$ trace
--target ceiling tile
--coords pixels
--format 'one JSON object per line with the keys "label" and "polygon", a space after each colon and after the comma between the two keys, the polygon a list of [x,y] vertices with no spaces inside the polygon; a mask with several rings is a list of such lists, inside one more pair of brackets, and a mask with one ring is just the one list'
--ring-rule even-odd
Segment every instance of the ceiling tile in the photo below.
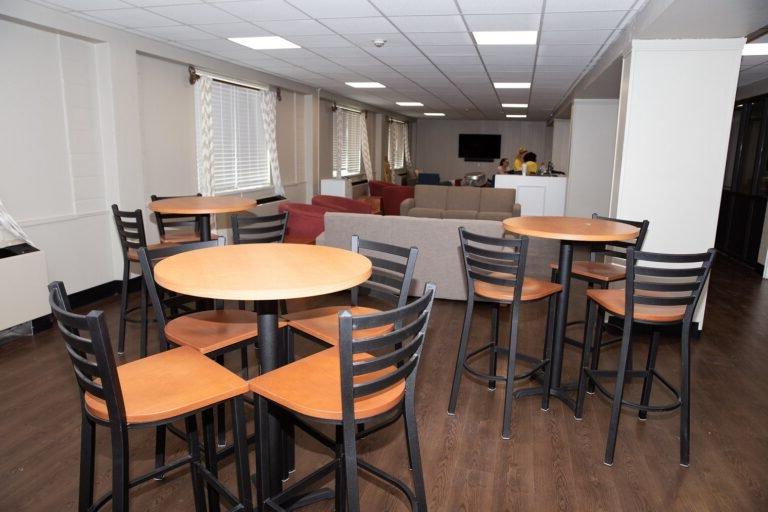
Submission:
{"label": "ceiling tile", "polygon": [[119,0],[46,0],[46,3],[54,5],[65,9],[66,10],[85,11],[103,9],[112,9],[129,8],[133,6]]}
{"label": "ceiling tile", "polygon": [[[203,0],[126,0],[131,4],[138,7],[166,6],[171,5],[188,4],[203,3]],[[98,1],[101,3],[101,0],[95,0]]]}
{"label": "ceiling tile", "polygon": [[474,45],[439,45],[437,46],[423,45],[418,48],[430,57],[445,56],[477,56],[478,53]]}
{"label": "ceiling tile", "polygon": [[365,48],[373,48],[377,47],[373,43],[374,40],[381,39],[385,40],[385,46],[412,46],[412,44],[404,35],[397,33],[362,33],[358,34],[345,34],[344,37],[358,46]]}
{"label": "ceiling tile", "polygon": [[540,55],[537,59],[537,66],[540,64],[547,65],[564,66],[573,66],[578,65],[583,67],[591,61],[592,57],[590,56],[567,56],[545,55]]}
{"label": "ceiling tile", "polygon": [[499,14],[522,13],[541,13],[543,0],[458,0],[459,7],[464,14],[490,14],[495,15]]}
{"label": "ceiling tile", "polygon": [[482,69],[482,63],[477,55],[469,55],[447,56],[436,56],[431,58],[432,62],[440,67],[447,65],[455,68],[460,67],[469,67]]}
{"label": "ceiling tile", "polygon": [[89,11],[87,16],[125,27],[134,28],[141,28],[178,25],[178,23],[174,21],[143,9],[134,8],[128,9],[106,10]]}
{"label": "ceiling tile", "polygon": [[753,56],[742,56],[741,65],[749,67],[768,61],[768,55],[764,55],[760,56],[757,55]]}
{"label": "ceiling tile", "polygon": [[310,17],[303,13],[282,0],[251,0],[245,1],[228,2],[217,4],[218,7],[230,13],[246,20],[253,21],[287,20],[306,19]]}
{"label": "ceiling tile", "polygon": [[336,32],[343,35],[350,34],[387,33],[398,33],[397,29],[384,17],[366,17],[362,18],[334,19],[324,19],[323,23],[331,29]]}
{"label": "ceiling tile", "polygon": [[421,45],[471,45],[473,42],[468,32],[464,31],[460,32],[410,32],[405,34],[414,44]]}
{"label": "ceiling tile", "polygon": [[600,50],[601,45],[591,45],[584,44],[580,45],[539,45],[539,55],[568,56],[592,56]]}
{"label": "ceiling tile", "polygon": [[606,12],[589,12],[567,13],[546,13],[543,20],[542,31],[555,30],[588,30],[613,29],[618,26],[625,14],[625,11],[610,11]]}
{"label": "ceiling tile", "polygon": [[212,53],[239,58],[247,58],[253,55],[264,55],[257,51],[229,41],[224,39],[216,39],[214,40],[203,40],[183,41],[184,46],[185,46]]}
{"label": "ceiling tile", "polygon": [[402,32],[460,32],[466,30],[462,17],[458,16],[413,16],[391,17],[389,18]]}
{"label": "ceiling tile", "polygon": [[240,21],[234,16],[213,6],[204,4],[193,4],[189,5],[180,5],[156,7],[148,9],[152,12],[175,20],[181,23],[190,24],[218,23],[235,22]]}
{"label": "ceiling tile", "polygon": [[287,61],[292,63],[296,61],[318,59],[322,59],[318,55],[309,50],[301,48],[292,48],[290,49],[283,49],[261,50],[261,53],[280,59]]}
{"label": "ceiling tile", "polygon": [[458,14],[458,11],[453,0],[371,0],[386,16],[430,15]]}
{"label": "ceiling tile", "polygon": [[573,12],[596,11],[614,11],[612,10],[625,11],[631,9],[636,0],[547,0],[546,7],[546,12]]}
{"label": "ceiling tile", "polygon": [[235,37],[254,37],[271,35],[271,33],[248,22],[237,22],[235,23],[226,23],[210,24],[194,25],[194,27],[206,32],[217,35],[224,38]]}
{"label": "ceiling tile", "polygon": [[532,77],[532,72],[522,72],[496,71],[494,72],[489,72],[490,76],[493,81],[504,82],[530,82]]}
{"label": "ceiling tile", "polygon": [[540,40],[540,44],[603,44],[614,31],[610,30],[574,30],[552,31],[545,31],[541,33]]}
{"label": "ceiling tile", "polygon": [[142,33],[152,37],[157,37],[173,41],[199,40],[210,39],[218,39],[218,36],[201,31],[189,26],[179,25],[180,26],[160,27],[149,27],[138,30]]}
{"label": "ceiling tile", "polygon": [[379,12],[366,0],[290,0],[291,4],[313,17],[319,19],[330,18],[365,17],[378,16]]}
{"label": "ceiling tile", "polygon": [[393,65],[417,65],[428,64],[429,62],[426,57],[420,55],[404,56],[390,55],[378,57],[380,60],[388,64]]}
{"label": "ceiling tile", "polygon": [[333,33],[330,30],[314,20],[292,20],[288,21],[263,21],[255,23],[258,26],[283,37],[295,35],[329,35]]}
{"label": "ceiling tile", "polygon": [[540,14],[519,14],[515,15],[468,15],[464,16],[468,26],[471,31],[497,31],[532,30],[539,30],[540,18]]}
{"label": "ceiling tile", "polygon": [[386,56],[423,56],[419,49],[412,45],[406,46],[386,46],[379,48],[374,47],[367,49],[368,53],[375,57],[380,58]]}
{"label": "ceiling tile", "polygon": [[310,35],[300,36],[296,35],[291,37],[291,42],[292,42],[306,48],[331,48],[350,47],[354,45],[347,40],[337,35]]}

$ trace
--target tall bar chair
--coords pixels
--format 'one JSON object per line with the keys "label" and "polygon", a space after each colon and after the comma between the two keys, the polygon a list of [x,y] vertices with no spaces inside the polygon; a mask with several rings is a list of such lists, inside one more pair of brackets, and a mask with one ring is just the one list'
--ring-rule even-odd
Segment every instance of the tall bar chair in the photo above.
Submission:
{"label": "tall bar chair", "polygon": [[[623,332],[617,370],[596,370],[587,363],[590,359],[590,350],[594,343],[584,342],[575,418],[581,420],[588,381],[594,382],[597,390],[612,400],[612,411],[604,460],[605,465],[613,465],[620,413],[623,406],[639,410],[639,419],[645,420],[648,412],[662,412],[680,409],[680,464],[687,467],[689,463],[690,443],[690,332],[693,315],[704,285],[710,273],[715,253],[714,249],[698,254],[666,254],[636,251],[630,247],[627,251],[627,276],[625,289],[593,289],[588,291],[589,308],[587,340],[596,341],[605,312],[624,318]],[[681,380],[679,391],[655,369],[655,365],[660,335],[659,326],[681,325]],[[645,371],[632,371],[628,369],[629,351],[633,327],[635,323],[651,325],[652,334]],[[625,379],[630,376],[643,377],[643,384],[640,403],[623,399]],[[675,396],[675,402],[659,405],[649,405],[654,378]],[[614,378],[616,382],[613,394],[602,381]]]}
{"label": "tall bar chair", "polygon": [[[210,217],[209,214],[192,215],[186,214],[165,214],[157,212],[153,212],[155,218],[161,242],[182,243],[201,241],[202,217]],[[187,197],[202,197],[202,193],[198,193],[194,196],[163,196],[151,195],[151,201]],[[212,240],[218,236],[212,233],[209,238]]]}
{"label": "tall bar chair", "polygon": [[[515,380],[527,379],[544,370],[544,390],[550,390],[550,368],[556,299],[563,288],[558,284],[532,278],[524,277],[528,242],[527,237],[515,238],[497,238],[471,233],[460,227],[459,234],[467,282],[467,303],[449,403],[448,414],[455,415],[462,373],[466,371],[472,375],[488,382],[489,391],[495,389],[496,381],[506,382],[503,417],[502,438],[510,439],[512,403]],[[544,357],[540,359],[517,352],[519,317],[522,303],[538,301],[549,299],[547,324],[544,346]],[[475,299],[492,304],[491,341],[479,348],[467,353]],[[508,348],[499,347],[499,317],[502,304],[510,306],[511,314]],[[484,373],[473,368],[469,363],[471,359],[487,350],[489,355],[489,372]],[[497,358],[499,354],[508,354],[507,373],[501,377],[497,373]],[[520,375],[515,375],[515,366],[518,359],[533,365],[532,369]],[[549,410],[549,392],[543,392],[541,409]]]}
{"label": "tall bar chair", "polygon": [[[140,359],[117,367],[114,357],[104,314],[100,311],[92,311],[86,315],[73,314],[63,282],[49,284],[49,302],[66,346],[80,390],[82,418],[78,511],[93,512],[112,501],[112,511],[125,512],[129,511],[129,489],[169,471],[189,464],[196,512],[206,511],[204,482],[216,488],[235,506],[251,510],[251,495],[243,396],[249,389],[244,380],[189,347],[183,347]],[[238,492],[236,497],[205,470],[202,464],[198,438],[196,413],[208,410],[222,402],[232,402]],[[129,478],[129,431],[142,428],[156,428],[183,419],[186,424],[187,455],[133,479]],[[95,438],[97,425],[108,427],[110,433],[112,456],[112,490],[94,501]]]}
{"label": "tall bar chair", "polygon": [[[422,296],[408,304],[389,311],[354,316],[349,310],[338,313],[338,345],[264,374],[250,381],[250,388],[257,396],[256,431],[260,434],[257,443],[257,496],[262,511],[285,511],[300,507],[308,488],[330,474],[335,473],[335,510],[353,512],[360,511],[358,470],[362,470],[405,493],[412,511],[426,512],[427,506],[415,412],[415,393],[416,377],[435,294],[435,285],[428,282]],[[264,469],[268,466],[264,425],[268,407],[276,406],[293,415],[296,423],[336,453],[334,459],[276,495],[268,495],[269,483]],[[404,419],[408,451],[412,466],[413,490],[404,482],[358,457],[356,445],[359,425],[389,416],[393,411],[401,411]],[[310,425],[309,421],[336,426],[336,439],[329,438]],[[368,337],[365,332],[377,332],[383,326],[395,326],[394,330]]]}
{"label": "tall bar chair", "polygon": [[[147,353],[147,342],[148,320],[146,287],[144,281],[141,281],[140,302],[137,307],[129,308],[128,303],[128,293],[131,263],[138,263],[138,249],[145,247],[156,249],[172,246],[176,243],[164,242],[157,244],[147,244],[142,211],[138,209],[133,211],[122,211],[114,203],[111,207],[115,224],[122,249],[123,265],[123,271],[121,287],[121,298],[118,343],[118,354],[124,354],[125,348],[126,322],[133,322],[140,323],[141,334],[140,339],[140,357],[145,357]],[[140,313],[140,320],[129,318],[129,314],[138,309]]]}

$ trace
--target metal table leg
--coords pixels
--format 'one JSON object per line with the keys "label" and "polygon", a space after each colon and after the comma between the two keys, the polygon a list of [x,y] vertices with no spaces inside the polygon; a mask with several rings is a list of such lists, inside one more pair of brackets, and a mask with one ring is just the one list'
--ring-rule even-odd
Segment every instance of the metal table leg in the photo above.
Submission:
{"label": "metal table leg", "polygon": [[210,241],[211,230],[210,225],[210,215],[201,215],[201,227],[200,240],[203,242]]}

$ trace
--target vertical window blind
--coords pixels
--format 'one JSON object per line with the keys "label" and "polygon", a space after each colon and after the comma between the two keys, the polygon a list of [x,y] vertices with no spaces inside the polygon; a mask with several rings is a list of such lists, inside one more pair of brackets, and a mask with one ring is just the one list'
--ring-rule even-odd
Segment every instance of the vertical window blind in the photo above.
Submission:
{"label": "vertical window blind", "polygon": [[388,133],[388,159],[391,169],[395,170],[399,170],[403,169],[405,165],[404,158],[405,147],[406,129],[405,123],[393,120],[389,122]]}
{"label": "vertical window blind", "polygon": [[260,103],[259,91],[215,81],[212,83],[213,133],[213,158],[214,194],[222,194],[271,186],[271,178],[268,153]]}
{"label": "vertical window blind", "polygon": [[333,168],[335,173],[339,176],[349,176],[361,173],[361,144],[362,140],[361,129],[361,113],[341,108],[337,108],[334,112],[333,151]]}

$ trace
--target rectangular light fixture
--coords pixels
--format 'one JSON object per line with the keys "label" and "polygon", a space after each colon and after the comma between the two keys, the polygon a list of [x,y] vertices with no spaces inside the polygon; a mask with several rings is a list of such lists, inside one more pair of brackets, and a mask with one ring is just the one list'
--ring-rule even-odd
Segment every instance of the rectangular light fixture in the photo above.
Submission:
{"label": "rectangular light fixture", "polygon": [[475,31],[473,34],[475,40],[478,45],[535,45],[537,41],[537,31]]}
{"label": "rectangular light fixture", "polygon": [[426,112],[425,111],[424,116],[431,117],[444,117],[445,115],[444,113],[432,112]]}
{"label": "rectangular light fixture", "polygon": [[529,104],[525,103],[502,103],[502,107],[505,108],[527,108]]}
{"label": "rectangular light fixture", "polygon": [[751,43],[747,44],[743,47],[742,56],[753,56],[768,55],[768,43]]}
{"label": "rectangular light fixture", "polygon": [[525,114],[507,114],[506,117],[509,118],[525,118],[528,116]]}
{"label": "rectangular light fixture", "polygon": [[423,103],[419,102],[411,101],[403,101],[401,102],[397,102],[395,103],[399,106],[406,107],[420,107],[424,106]]}
{"label": "rectangular light fixture", "polygon": [[301,47],[279,36],[265,36],[263,37],[237,37],[229,38],[227,39],[233,42],[245,46],[249,48],[259,50],[282,49],[296,49]]}
{"label": "rectangular light fixture", "polygon": [[378,82],[345,82],[345,84],[351,87],[356,88],[385,88],[386,86]]}
{"label": "rectangular light fixture", "polygon": [[532,83],[528,82],[494,82],[494,87],[497,89],[530,89]]}

